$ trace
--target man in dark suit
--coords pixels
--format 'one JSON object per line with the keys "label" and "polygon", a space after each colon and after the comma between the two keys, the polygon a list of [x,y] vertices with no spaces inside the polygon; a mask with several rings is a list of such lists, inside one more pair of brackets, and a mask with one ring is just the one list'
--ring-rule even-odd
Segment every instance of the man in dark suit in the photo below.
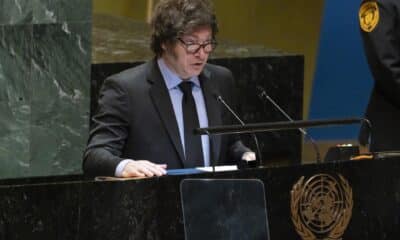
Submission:
{"label": "man in dark suit", "polygon": [[255,154],[248,149],[236,137],[216,136],[211,139],[206,136],[197,136],[192,133],[194,128],[235,123],[230,115],[217,100],[216,96],[222,96],[227,103],[234,105],[233,80],[231,72],[225,68],[206,63],[210,54],[216,47],[215,35],[218,29],[215,15],[209,0],[161,0],[155,9],[151,25],[152,29],[151,47],[156,57],[147,63],[112,76],[105,80],[100,94],[98,111],[93,118],[93,124],[84,157],[83,168],[86,173],[92,175],[103,175],[123,177],[148,177],[165,175],[166,169],[185,168],[211,165],[212,159],[217,160],[218,164],[227,164],[244,159],[250,160],[255,158]]}
{"label": "man in dark suit", "polygon": [[[400,150],[400,141],[398,140],[400,135],[400,36],[400,0],[363,0],[359,11],[360,27],[365,51],[370,68],[374,78],[374,86],[366,112],[366,118],[370,120],[372,125],[372,130],[370,150],[374,152],[379,151]],[[365,140],[367,131],[363,128],[360,133],[360,141]]]}

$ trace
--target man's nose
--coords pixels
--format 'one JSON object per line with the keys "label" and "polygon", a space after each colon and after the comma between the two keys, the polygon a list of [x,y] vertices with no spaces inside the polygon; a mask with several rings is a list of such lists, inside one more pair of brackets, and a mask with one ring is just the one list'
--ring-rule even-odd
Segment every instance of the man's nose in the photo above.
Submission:
{"label": "man's nose", "polygon": [[204,49],[204,47],[200,47],[200,49],[196,52],[196,56],[202,59],[206,58],[206,56],[207,58],[209,53],[206,53]]}

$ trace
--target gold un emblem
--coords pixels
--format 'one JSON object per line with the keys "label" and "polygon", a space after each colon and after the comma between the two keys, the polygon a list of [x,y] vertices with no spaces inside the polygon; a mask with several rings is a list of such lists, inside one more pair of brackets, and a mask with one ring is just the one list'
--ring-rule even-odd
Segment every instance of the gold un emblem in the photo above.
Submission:
{"label": "gold un emblem", "polygon": [[380,18],[379,12],[379,8],[376,2],[375,2],[368,1],[363,4],[362,5],[359,10],[359,20],[361,29],[366,32],[372,32],[375,28],[379,22],[379,16]]}
{"label": "gold un emblem", "polygon": [[318,174],[305,181],[303,175],[293,186],[291,193],[291,213],[296,232],[300,235],[303,240],[307,240],[330,239],[335,240],[341,238],[350,220],[352,214],[353,202],[352,189],[346,179],[339,174],[337,178],[327,174]]}

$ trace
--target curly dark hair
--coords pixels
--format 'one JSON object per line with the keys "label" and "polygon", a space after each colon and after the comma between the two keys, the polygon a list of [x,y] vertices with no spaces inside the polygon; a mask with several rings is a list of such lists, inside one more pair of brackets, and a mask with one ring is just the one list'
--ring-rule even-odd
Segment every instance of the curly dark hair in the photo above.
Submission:
{"label": "curly dark hair", "polygon": [[162,44],[167,43],[174,43],[179,36],[190,33],[196,28],[202,26],[210,26],[212,31],[212,36],[214,40],[218,30],[217,20],[212,3],[208,0],[161,0],[155,7],[151,21],[151,42],[150,46],[153,52],[159,57],[163,53]]}

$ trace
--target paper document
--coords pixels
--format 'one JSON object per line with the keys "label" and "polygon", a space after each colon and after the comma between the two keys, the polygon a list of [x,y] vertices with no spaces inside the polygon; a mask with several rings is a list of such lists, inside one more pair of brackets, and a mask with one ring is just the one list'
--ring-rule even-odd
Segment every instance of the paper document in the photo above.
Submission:
{"label": "paper document", "polygon": [[[216,166],[215,169],[216,172],[231,171],[239,170],[238,169],[236,165],[226,165],[224,166]],[[214,171],[213,170],[213,167],[209,166],[210,167],[197,167],[196,169],[203,171],[210,172]]]}

